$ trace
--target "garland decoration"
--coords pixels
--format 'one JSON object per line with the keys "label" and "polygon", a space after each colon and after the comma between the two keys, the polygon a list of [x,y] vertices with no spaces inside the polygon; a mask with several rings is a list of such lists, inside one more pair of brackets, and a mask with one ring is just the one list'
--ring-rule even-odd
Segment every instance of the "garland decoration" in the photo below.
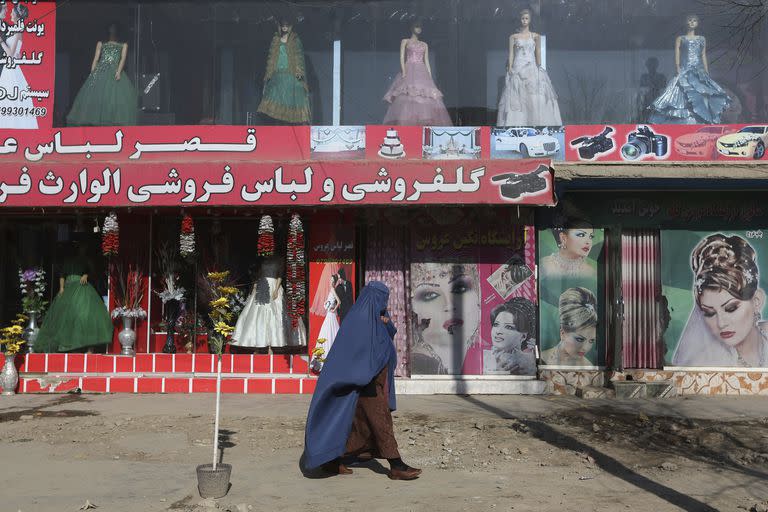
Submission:
{"label": "garland decoration", "polygon": [[269,215],[263,215],[260,220],[258,231],[257,252],[259,256],[268,257],[273,255],[275,250],[274,231],[274,227],[272,217]]}
{"label": "garland decoration", "polygon": [[110,212],[105,219],[102,230],[102,249],[103,255],[108,257],[113,256],[117,256],[119,249],[119,227],[116,212]]}
{"label": "garland decoration", "polygon": [[181,223],[180,242],[179,253],[181,257],[186,258],[194,255],[195,251],[195,235],[194,222],[191,216],[187,214],[183,218]]}
{"label": "garland decoration", "polygon": [[304,233],[302,222],[298,214],[293,214],[290,221],[287,245],[286,269],[287,308],[292,328],[296,328],[306,309],[306,296],[305,281],[306,275],[305,266]]}

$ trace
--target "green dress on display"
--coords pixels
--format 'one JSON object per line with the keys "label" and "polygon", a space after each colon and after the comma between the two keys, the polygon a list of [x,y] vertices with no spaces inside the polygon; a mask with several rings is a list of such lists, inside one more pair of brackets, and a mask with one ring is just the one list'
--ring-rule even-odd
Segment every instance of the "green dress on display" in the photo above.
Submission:
{"label": "green dress on display", "polygon": [[63,293],[54,298],[43,320],[35,345],[35,352],[70,352],[89,347],[111,343],[113,335],[113,325],[107,308],[102,298],[90,283],[80,284],[81,277],[86,271],[85,265],[80,262],[71,261],[64,265],[65,284]]}
{"label": "green dress on display", "polygon": [[121,59],[123,43],[109,41],[102,44],[98,62],[95,68],[90,74],[76,97],[71,110],[67,117],[67,125],[72,126],[120,126],[135,125],[137,120],[137,91],[125,72],[121,71],[120,80],[114,78]]}
{"label": "green dress on display", "polygon": [[257,111],[272,118],[290,123],[310,123],[310,111],[308,90],[305,79],[305,63],[303,46],[299,37],[295,33],[291,32],[286,43],[282,41],[279,35],[275,35],[272,41],[268,58],[263,97]]}

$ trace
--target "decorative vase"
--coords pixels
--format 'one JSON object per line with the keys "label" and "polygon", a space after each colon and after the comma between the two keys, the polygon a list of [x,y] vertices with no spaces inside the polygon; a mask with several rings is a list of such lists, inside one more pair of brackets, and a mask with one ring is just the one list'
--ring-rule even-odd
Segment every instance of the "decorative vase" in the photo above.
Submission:
{"label": "decorative vase", "polygon": [[134,323],[135,319],[124,316],[122,317],[123,329],[119,332],[118,337],[120,343],[122,347],[121,355],[133,356],[135,353],[134,347],[137,337],[134,327]]}
{"label": "decorative vase", "polygon": [[15,355],[5,355],[5,362],[0,373],[0,386],[2,389],[2,395],[11,395],[15,394],[16,387],[18,383],[18,373],[16,369],[14,361]]}
{"label": "decorative vase", "polygon": [[162,350],[163,353],[171,354],[175,354],[176,352],[175,337],[173,329],[173,326],[168,326],[166,334],[166,340]]}
{"label": "decorative vase", "polygon": [[174,354],[176,353],[175,336],[175,326],[180,314],[180,302],[177,300],[170,300],[164,305],[165,309],[166,331],[166,341],[162,350],[163,353]]}
{"label": "decorative vase", "polygon": [[26,342],[26,349],[27,353],[34,353],[34,345],[39,332],[38,311],[28,311],[27,314],[29,318],[28,323],[23,332],[22,337]]}

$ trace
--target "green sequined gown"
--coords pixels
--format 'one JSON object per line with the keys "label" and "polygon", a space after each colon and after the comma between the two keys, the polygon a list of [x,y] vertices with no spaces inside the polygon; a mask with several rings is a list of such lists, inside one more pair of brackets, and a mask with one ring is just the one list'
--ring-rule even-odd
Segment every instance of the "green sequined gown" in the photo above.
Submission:
{"label": "green sequined gown", "polygon": [[115,76],[121,57],[123,43],[109,41],[102,44],[100,55],[95,69],[91,72],[75,99],[71,110],[67,117],[67,124],[71,126],[118,126],[135,125],[137,118],[137,91],[125,72],[121,72],[120,80],[115,80]]}
{"label": "green sequined gown", "polygon": [[64,292],[54,298],[43,320],[35,345],[35,352],[71,352],[94,346],[105,345],[112,342],[113,326],[108,310],[102,298],[90,283],[82,285],[79,280],[86,271],[86,265],[72,258],[63,267],[65,278]]}
{"label": "green sequined gown", "polygon": [[[310,123],[310,110],[308,93],[305,82],[301,80],[290,70],[289,61],[289,49],[287,44],[281,41],[279,44],[276,70],[265,84],[263,98],[259,106],[258,111],[278,120],[290,123]],[[301,43],[297,41],[297,45],[303,68],[303,51]]]}

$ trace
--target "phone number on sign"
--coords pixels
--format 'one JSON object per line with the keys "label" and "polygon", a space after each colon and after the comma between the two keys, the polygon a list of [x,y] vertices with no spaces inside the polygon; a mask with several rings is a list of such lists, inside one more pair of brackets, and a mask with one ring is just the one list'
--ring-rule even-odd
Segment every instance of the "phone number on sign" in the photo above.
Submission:
{"label": "phone number on sign", "polygon": [[0,107],[0,116],[27,116],[42,117],[47,114],[47,109],[44,107]]}

